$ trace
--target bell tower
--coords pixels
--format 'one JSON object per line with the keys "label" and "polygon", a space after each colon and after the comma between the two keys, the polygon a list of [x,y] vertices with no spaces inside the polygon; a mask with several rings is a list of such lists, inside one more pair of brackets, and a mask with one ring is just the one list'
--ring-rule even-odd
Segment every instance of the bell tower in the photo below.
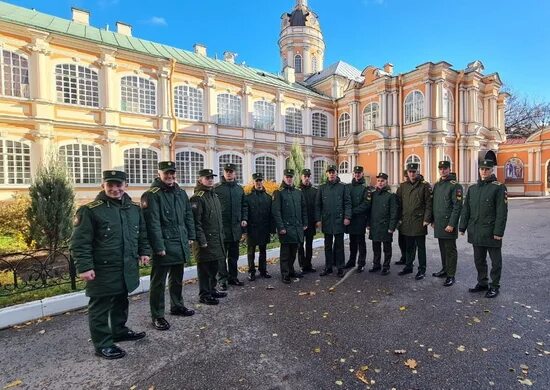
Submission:
{"label": "bell tower", "polygon": [[291,13],[284,13],[281,17],[281,31],[278,43],[279,43],[282,69],[288,66],[294,68],[297,81],[302,81],[310,75],[322,71],[324,62],[325,45],[319,22],[318,17],[308,6],[308,0],[296,0],[296,4]]}

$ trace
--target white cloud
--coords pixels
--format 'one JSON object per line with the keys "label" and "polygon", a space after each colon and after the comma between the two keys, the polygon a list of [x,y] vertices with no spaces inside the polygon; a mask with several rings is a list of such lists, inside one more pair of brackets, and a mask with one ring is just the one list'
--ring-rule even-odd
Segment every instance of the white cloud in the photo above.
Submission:
{"label": "white cloud", "polygon": [[158,26],[167,26],[168,24],[165,18],[163,17],[156,16],[152,16],[152,17],[144,22],[147,24]]}

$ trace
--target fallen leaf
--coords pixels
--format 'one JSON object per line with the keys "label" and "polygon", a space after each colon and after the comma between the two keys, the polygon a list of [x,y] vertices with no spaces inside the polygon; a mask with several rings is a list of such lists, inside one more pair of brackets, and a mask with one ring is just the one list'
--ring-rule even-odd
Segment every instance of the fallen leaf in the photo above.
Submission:
{"label": "fallen leaf", "polygon": [[473,321],[477,323],[479,323],[482,321],[478,318],[476,317],[473,317]]}
{"label": "fallen leaf", "polygon": [[224,343],[229,344],[233,343],[232,342],[232,340],[228,338],[225,338],[224,341]]}
{"label": "fallen leaf", "polygon": [[312,291],[308,291],[310,292],[299,292],[298,295],[301,296],[312,296],[316,295],[316,292]]}
{"label": "fallen leaf", "polygon": [[457,303],[462,303],[462,300],[456,300]]}
{"label": "fallen leaf", "polygon": [[375,373],[380,373],[381,371],[381,369],[377,368],[374,369]]}
{"label": "fallen leaf", "polygon": [[314,352],[318,353],[322,352],[321,351],[320,347],[316,347],[314,350]]}
{"label": "fallen leaf", "polygon": [[406,350],[402,349],[400,350],[394,350],[394,353],[397,354],[405,354],[406,352]]}
{"label": "fallen leaf", "polygon": [[357,353],[358,351],[359,350],[353,349],[352,348],[352,352]]}
{"label": "fallen leaf", "polygon": [[404,362],[405,366],[406,366],[414,370],[417,366],[417,364],[416,360],[412,359],[406,359],[408,360]]}
{"label": "fallen leaf", "polygon": [[330,292],[334,292],[335,290],[335,288],[333,287],[331,287],[327,290]]}
{"label": "fallen leaf", "polygon": [[45,334],[46,331],[43,329],[38,332],[40,334]]}
{"label": "fallen leaf", "polygon": [[532,381],[527,378],[523,378],[525,379],[518,379],[519,383],[523,385],[531,386],[533,385]]}
{"label": "fallen leaf", "polygon": [[514,337],[512,338],[521,339],[521,336],[517,334],[513,334],[512,336]]}
{"label": "fallen leaf", "polygon": [[370,384],[370,382],[367,378],[364,370],[360,370],[356,372],[356,378],[360,380],[362,382],[366,384]]}
{"label": "fallen leaf", "polygon": [[434,358],[438,359],[442,356],[439,354],[435,354],[434,352],[433,356]]}
{"label": "fallen leaf", "polygon": [[321,332],[317,330],[313,330],[309,332],[312,336],[313,335],[320,334]]}
{"label": "fallen leaf", "polygon": [[138,387],[136,385],[132,385],[129,390],[134,390]]}
{"label": "fallen leaf", "polygon": [[273,333],[272,336],[274,337],[278,337],[278,334],[277,333]]}
{"label": "fallen leaf", "polygon": [[486,348],[481,348],[483,352],[487,352],[489,350]]}
{"label": "fallen leaf", "polygon": [[523,364],[521,364],[520,367],[522,370],[528,370],[529,368],[527,365]]}
{"label": "fallen leaf", "polygon": [[343,385],[343,381],[339,380],[335,381],[335,384],[339,386],[342,386]]}
{"label": "fallen leaf", "polygon": [[408,310],[407,309],[407,307],[405,306],[400,306],[399,310],[402,311]]}
{"label": "fallen leaf", "polygon": [[269,308],[274,308],[274,305],[268,305]]}
{"label": "fallen leaf", "polygon": [[465,347],[463,345],[459,345],[461,346],[457,347],[457,350],[461,352],[464,352],[465,351]]}
{"label": "fallen leaf", "polygon": [[3,389],[7,389],[15,387],[20,385],[23,384],[22,380],[18,379],[17,379],[13,381],[4,386]]}

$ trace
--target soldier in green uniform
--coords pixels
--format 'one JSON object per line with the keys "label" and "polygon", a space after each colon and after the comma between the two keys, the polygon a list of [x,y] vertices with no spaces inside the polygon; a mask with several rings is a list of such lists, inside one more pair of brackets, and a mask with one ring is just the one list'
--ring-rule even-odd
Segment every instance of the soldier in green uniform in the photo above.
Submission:
{"label": "soldier in green uniform", "polygon": [[299,264],[302,270],[302,273],[307,273],[316,272],[316,269],[312,265],[312,243],[316,233],[315,218],[315,200],[318,189],[311,184],[311,169],[306,168],[301,171],[301,182],[299,187],[304,196],[306,204],[308,219],[308,226],[304,233],[304,243],[298,247],[298,256]]}
{"label": "soldier in green uniform", "polygon": [[[485,296],[489,298],[495,298],[499,293],[501,272],[502,268],[502,240],[506,226],[508,209],[507,202],[507,190],[504,184],[497,181],[493,172],[494,164],[493,160],[483,160],[479,166],[480,181],[469,188],[463,206],[459,229],[462,235],[467,229],[468,235],[468,242],[473,245],[475,265],[478,273],[476,286],[468,290],[473,292],[487,291]],[[488,278],[487,251],[491,259],[492,265],[490,273],[491,283]]]}
{"label": "soldier in green uniform", "polygon": [[344,235],[345,227],[350,224],[352,212],[352,205],[348,187],[342,183],[337,175],[337,167],[334,165],[329,165],[326,170],[327,182],[320,187],[316,197],[316,215],[317,227],[321,228],[324,235],[325,261],[325,269],[321,272],[320,276],[325,276],[333,272],[333,266],[337,266],[338,271],[336,275],[340,277],[344,276],[344,263],[345,259],[344,248]]}
{"label": "soldier in green uniform", "polygon": [[457,252],[456,241],[458,237],[458,224],[462,207],[462,186],[456,181],[456,177],[450,174],[450,161],[440,161],[438,165],[440,176],[440,180],[435,183],[433,191],[433,221],[434,235],[438,240],[442,264],[442,269],[438,272],[434,273],[433,276],[438,277],[447,277],[443,286],[452,286],[455,282],[455,276],[457,265]]}
{"label": "soldier in green uniform", "polygon": [[344,268],[353,268],[356,264],[356,258],[358,261],[357,273],[363,272],[366,264],[366,258],[367,254],[366,245],[366,229],[368,216],[370,212],[371,202],[371,193],[374,189],[365,182],[364,173],[364,168],[361,166],[355,166],[353,169],[353,177],[352,182],[348,185],[352,206],[352,216],[350,224],[346,227],[346,231],[349,235],[349,249],[350,251],[349,258]]}
{"label": "soldier in green uniform", "polygon": [[134,332],[126,326],[129,305],[128,294],[139,286],[139,262],[147,265],[151,253],[147,238],[145,223],[139,206],[133,203],[126,193],[126,174],[121,171],[103,171],[102,191],[97,195],[96,200],[79,208],[75,216],[73,233],[71,239],[70,248],[80,278],[86,282],[86,295],[90,297],[88,308],[89,324],[91,339],[95,349],[95,354],[106,359],[116,359],[124,357],[126,352],[113,343],[130,340],[137,340],[145,337],[145,332]]}
{"label": "soldier in green uniform", "polygon": [[401,208],[401,224],[400,229],[406,240],[406,264],[403,270],[399,272],[399,275],[405,275],[413,272],[413,264],[415,257],[415,243],[418,250],[419,267],[415,279],[420,280],[425,277],[426,267],[426,243],[427,227],[432,221],[432,193],[430,184],[423,180],[419,179],[417,162],[407,164],[408,180],[400,184],[397,194]]}
{"label": "soldier in green uniform", "polygon": [[252,177],[254,181],[254,187],[250,194],[245,195],[243,205],[243,219],[247,224],[247,253],[249,272],[249,280],[253,282],[256,278],[255,255],[256,247],[259,247],[259,272],[261,277],[266,278],[271,278],[271,276],[267,271],[266,255],[267,245],[270,241],[271,223],[271,210],[272,198],[267,194],[263,184],[263,173],[254,173]]}
{"label": "soldier in green uniform", "polygon": [[236,182],[236,167],[233,163],[228,163],[223,166],[224,172],[220,182],[216,185],[214,189],[221,203],[224,231],[224,244],[226,255],[224,259],[218,264],[218,279],[221,290],[227,290],[227,284],[239,286],[243,286],[245,284],[238,280],[238,272],[239,244],[243,233],[242,229],[246,227],[246,222],[242,217],[242,211],[244,196],[244,189]]}
{"label": "soldier in green uniform", "polygon": [[141,198],[141,205],[147,226],[147,231],[150,244],[153,251],[153,257],[150,281],[150,308],[153,326],[158,330],[168,330],[171,326],[164,317],[165,309],[165,301],[166,279],[168,275],[168,286],[170,298],[170,314],[177,316],[190,316],[194,314],[193,310],[185,307],[182,296],[184,265],[190,258],[190,242],[195,239],[195,227],[192,212],[187,193],[176,184],[176,164],[172,161],[161,161],[158,166],[158,176]]}
{"label": "soldier in green uniform", "polygon": [[283,181],[279,189],[273,193],[272,212],[280,243],[280,262],[282,281],[287,284],[291,283],[291,277],[295,277],[294,263],[299,245],[303,244],[304,232],[307,228],[307,210],[304,197],[301,191],[294,186],[293,179],[295,173],[293,169],[285,169]]}
{"label": "soldier in green uniform", "polygon": [[[369,239],[372,240],[373,256],[373,266],[368,272],[376,272],[382,270],[381,274],[385,275],[389,274],[392,254],[392,248],[393,234],[396,228],[399,217],[399,208],[396,194],[392,193],[388,183],[388,174],[381,172],[376,177],[377,180],[375,190],[371,196],[372,199],[369,220]],[[383,267],[381,264],[382,247],[383,245],[384,258]]]}
{"label": "soldier in green uniform", "polygon": [[215,175],[212,169],[203,169],[198,172],[199,178],[192,197],[190,201],[195,223],[196,239],[192,245],[192,249],[194,258],[197,263],[197,269],[199,285],[199,292],[200,302],[209,305],[216,305],[220,302],[218,298],[225,298],[227,294],[216,289],[217,279],[218,265],[222,258],[225,262],[225,255],[223,233],[223,227],[221,206],[218,197],[214,191],[214,179]]}
{"label": "soldier in green uniform", "polygon": [[[397,265],[405,265],[406,263],[406,240],[405,236],[404,236],[401,231],[399,223],[398,226],[398,244],[400,251],[401,256],[399,260],[394,263]],[[408,175],[407,170],[406,168],[403,172],[403,182],[408,180]],[[401,205],[399,205],[399,215],[401,215]],[[414,250],[416,253],[416,248]]]}

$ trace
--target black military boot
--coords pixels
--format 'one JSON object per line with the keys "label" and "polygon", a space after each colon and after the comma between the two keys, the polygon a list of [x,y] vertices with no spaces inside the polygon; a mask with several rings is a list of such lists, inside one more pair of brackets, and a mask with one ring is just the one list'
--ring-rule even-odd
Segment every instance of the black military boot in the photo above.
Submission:
{"label": "black military boot", "polygon": [[381,270],[381,266],[378,266],[376,265],[374,266],[370,269],[369,270],[370,274],[371,273],[377,272]]}
{"label": "black military boot", "polygon": [[499,294],[499,288],[491,287],[490,287],[488,291],[486,292],[485,297],[488,298],[494,298],[498,296]]}
{"label": "black military boot", "polygon": [[96,349],[95,353],[96,355],[109,360],[123,358],[126,354],[126,352],[114,344],[113,346],[109,347]]}
{"label": "black military boot", "polygon": [[251,272],[248,278],[249,281],[255,281],[256,279],[256,277],[255,272]]}
{"label": "black military boot", "polygon": [[455,282],[455,277],[447,277],[443,285],[444,286],[448,287],[453,285]]}
{"label": "black military boot", "polygon": [[320,276],[326,276],[333,273],[333,269],[331,268],[325,268],[320,274]]}
{"label": "black military boot", "polygon": [[443,277],[447,277],[447,275],[445,269],[441,269],[440,271],[433,273],[432,274],[433,277],[438,277],[442,278]]}
{"label": "black military boot", "polygon": [[489,286],[485,285],[476,284],[476,286],[472,288],[469,288],[468,292],[474,293],[478,292],[487,291]]}
{"label": "black military boot", "polygon": [[355,262],[351,260],[350,260],[345,264],[344,268],[347,269],[349,269],[355,267]]}

